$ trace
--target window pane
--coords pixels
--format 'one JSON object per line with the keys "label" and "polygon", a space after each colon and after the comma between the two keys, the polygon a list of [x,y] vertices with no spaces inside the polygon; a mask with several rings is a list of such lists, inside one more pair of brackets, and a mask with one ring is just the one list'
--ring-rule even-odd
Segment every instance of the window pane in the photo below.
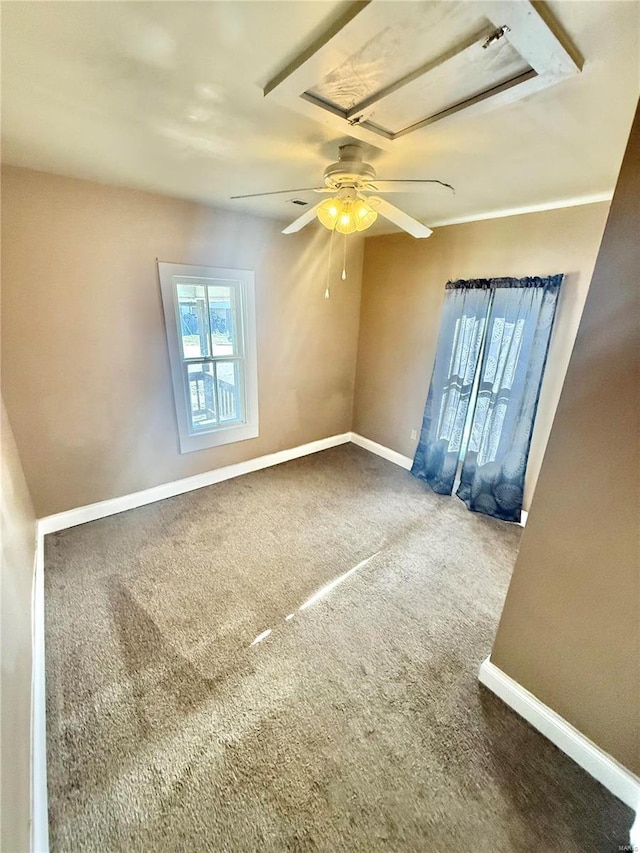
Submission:
{"label": "window pane", "polygon": [[205,297],[205,287],[201,285],[192,285],[178,284],[177,290],[180,333],[184,358],[197,358],[209,356],[207,328],[207,311]]}
{"label": "window pane", "polygon": [[237,318],[237,290],[235,286],[212,285],[208,287],[209,297],[209,314],[211,326],[211,355],[216,356],[225,356],[240,355],[240,349]]}
{"label": "window pane", "polygon": [[239,362],[225,362],[221,361],[216,363],[217,373],[218,398],[221,424],[229,422],[242,420],[243,416],[242,407],[241,384],[241,370]]}
{"label": "window pane", "polygon": [[214,364],[187,364],[189,399],[189,410],[191,425],[194,430],[205,430],[210,429],[218,424],[216,413],[216,407],[214,385]]}

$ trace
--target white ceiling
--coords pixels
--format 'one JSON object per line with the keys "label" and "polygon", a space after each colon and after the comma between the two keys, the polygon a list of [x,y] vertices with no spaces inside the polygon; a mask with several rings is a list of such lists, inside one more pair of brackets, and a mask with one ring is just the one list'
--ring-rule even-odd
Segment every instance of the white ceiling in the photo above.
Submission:
{"label": "white ceiling", "polygon": [[[324,167],[337,156],[337,143],[347,140],[328,128],[263,98],[262,87],[342,14],[349,3],[290,0],[286,2],[50,2],[2,2],[2,153],[4,162],[118,185],[144,189],[277,218],[293,219],[303,211],[283,197],[230,202],[230,195],[319,185]],[[545,6],[585,60],[582,73],[553,87],[482,115],[458,116],[407,137],[401,146],[385,152],[368,146],[368,157],[382,178],[438,178],[456,186],[456,196],[435,185],[425,194],[392,196],[393,202],[429,225],[480,217],[510,209],[524,209],[612,193],[640,89],[640,1],[561,0]]]}

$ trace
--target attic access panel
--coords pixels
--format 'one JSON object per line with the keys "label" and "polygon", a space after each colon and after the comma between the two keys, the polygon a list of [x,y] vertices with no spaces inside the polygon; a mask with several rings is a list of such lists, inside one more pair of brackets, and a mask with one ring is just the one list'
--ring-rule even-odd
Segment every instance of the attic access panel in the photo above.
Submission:
{"label": "attic access panel", "polygon": [[578,72],[579,67],[528,0],[449,0],[423,0],[419,2],[374,0],[354,4],[340,22],[266,86],[265,96],[360,139],[382,147],[407,134],[455,114],[466,114],[516,100]]}

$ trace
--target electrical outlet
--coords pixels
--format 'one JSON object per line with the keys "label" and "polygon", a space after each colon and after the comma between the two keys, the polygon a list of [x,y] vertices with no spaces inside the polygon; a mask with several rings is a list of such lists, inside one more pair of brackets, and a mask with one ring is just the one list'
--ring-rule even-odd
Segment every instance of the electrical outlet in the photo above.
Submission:
{"label": "electrical outlet", "polygon": [[417,431],[415,430],[411,430],[410,435],[411,439],[413,440],[417,439]]}

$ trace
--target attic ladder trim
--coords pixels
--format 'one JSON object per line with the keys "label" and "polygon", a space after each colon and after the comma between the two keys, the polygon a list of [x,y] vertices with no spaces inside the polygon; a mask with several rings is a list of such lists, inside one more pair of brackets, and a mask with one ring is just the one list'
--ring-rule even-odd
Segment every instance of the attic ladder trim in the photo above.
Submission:
{"label": "attic ladder trim", "polygon": [[[356,4],[318,39],[267,84],[263,92],[266,97],[332,128],[336,131],[384,149],[392,148],[399,139],[414,132],[428,132],[429,125],[457,117],[479,114],[514,102],[581,72],[582,61],[576,50],[558,35],[558,26],[545,20],[529,0],[480,0],[476,2],[451,4],[458,16],[455,23],[445,22],[446,48],[437,56],[421,62],[410,72],[399,72],[396,79],[386,83],[377,91],[364,93],[360,101],[344,106],[349,97],[339,90],[343,79],[348,82],[349,66],[357,79],[358,54],[395,27],[401,41],[411,29],[404,18],[399,19],[398,5],[379,0]],[[453,94],[451,104],[436,104],[436,109],[421,114],[422,92],[445,90],[452,81],[461,81],[461,91]],[[415,10],[403,7],[405,17],[413,15],[417,25],[425,26],[424,7],[415,3]],[[474,91],[473,81],[478,70],[482,71],[487,86],[481,92]],[[459,41],[451,47],[452,27],[460,31]],[[385,126],[382,110],[387,110],[387,120],[403,126]],[[338,92],[334,103],[328,98],[333,86]],[[421,50],[413,41],[412,55]],[[434,34],[436,40],[441,29],[436,23]]]}

